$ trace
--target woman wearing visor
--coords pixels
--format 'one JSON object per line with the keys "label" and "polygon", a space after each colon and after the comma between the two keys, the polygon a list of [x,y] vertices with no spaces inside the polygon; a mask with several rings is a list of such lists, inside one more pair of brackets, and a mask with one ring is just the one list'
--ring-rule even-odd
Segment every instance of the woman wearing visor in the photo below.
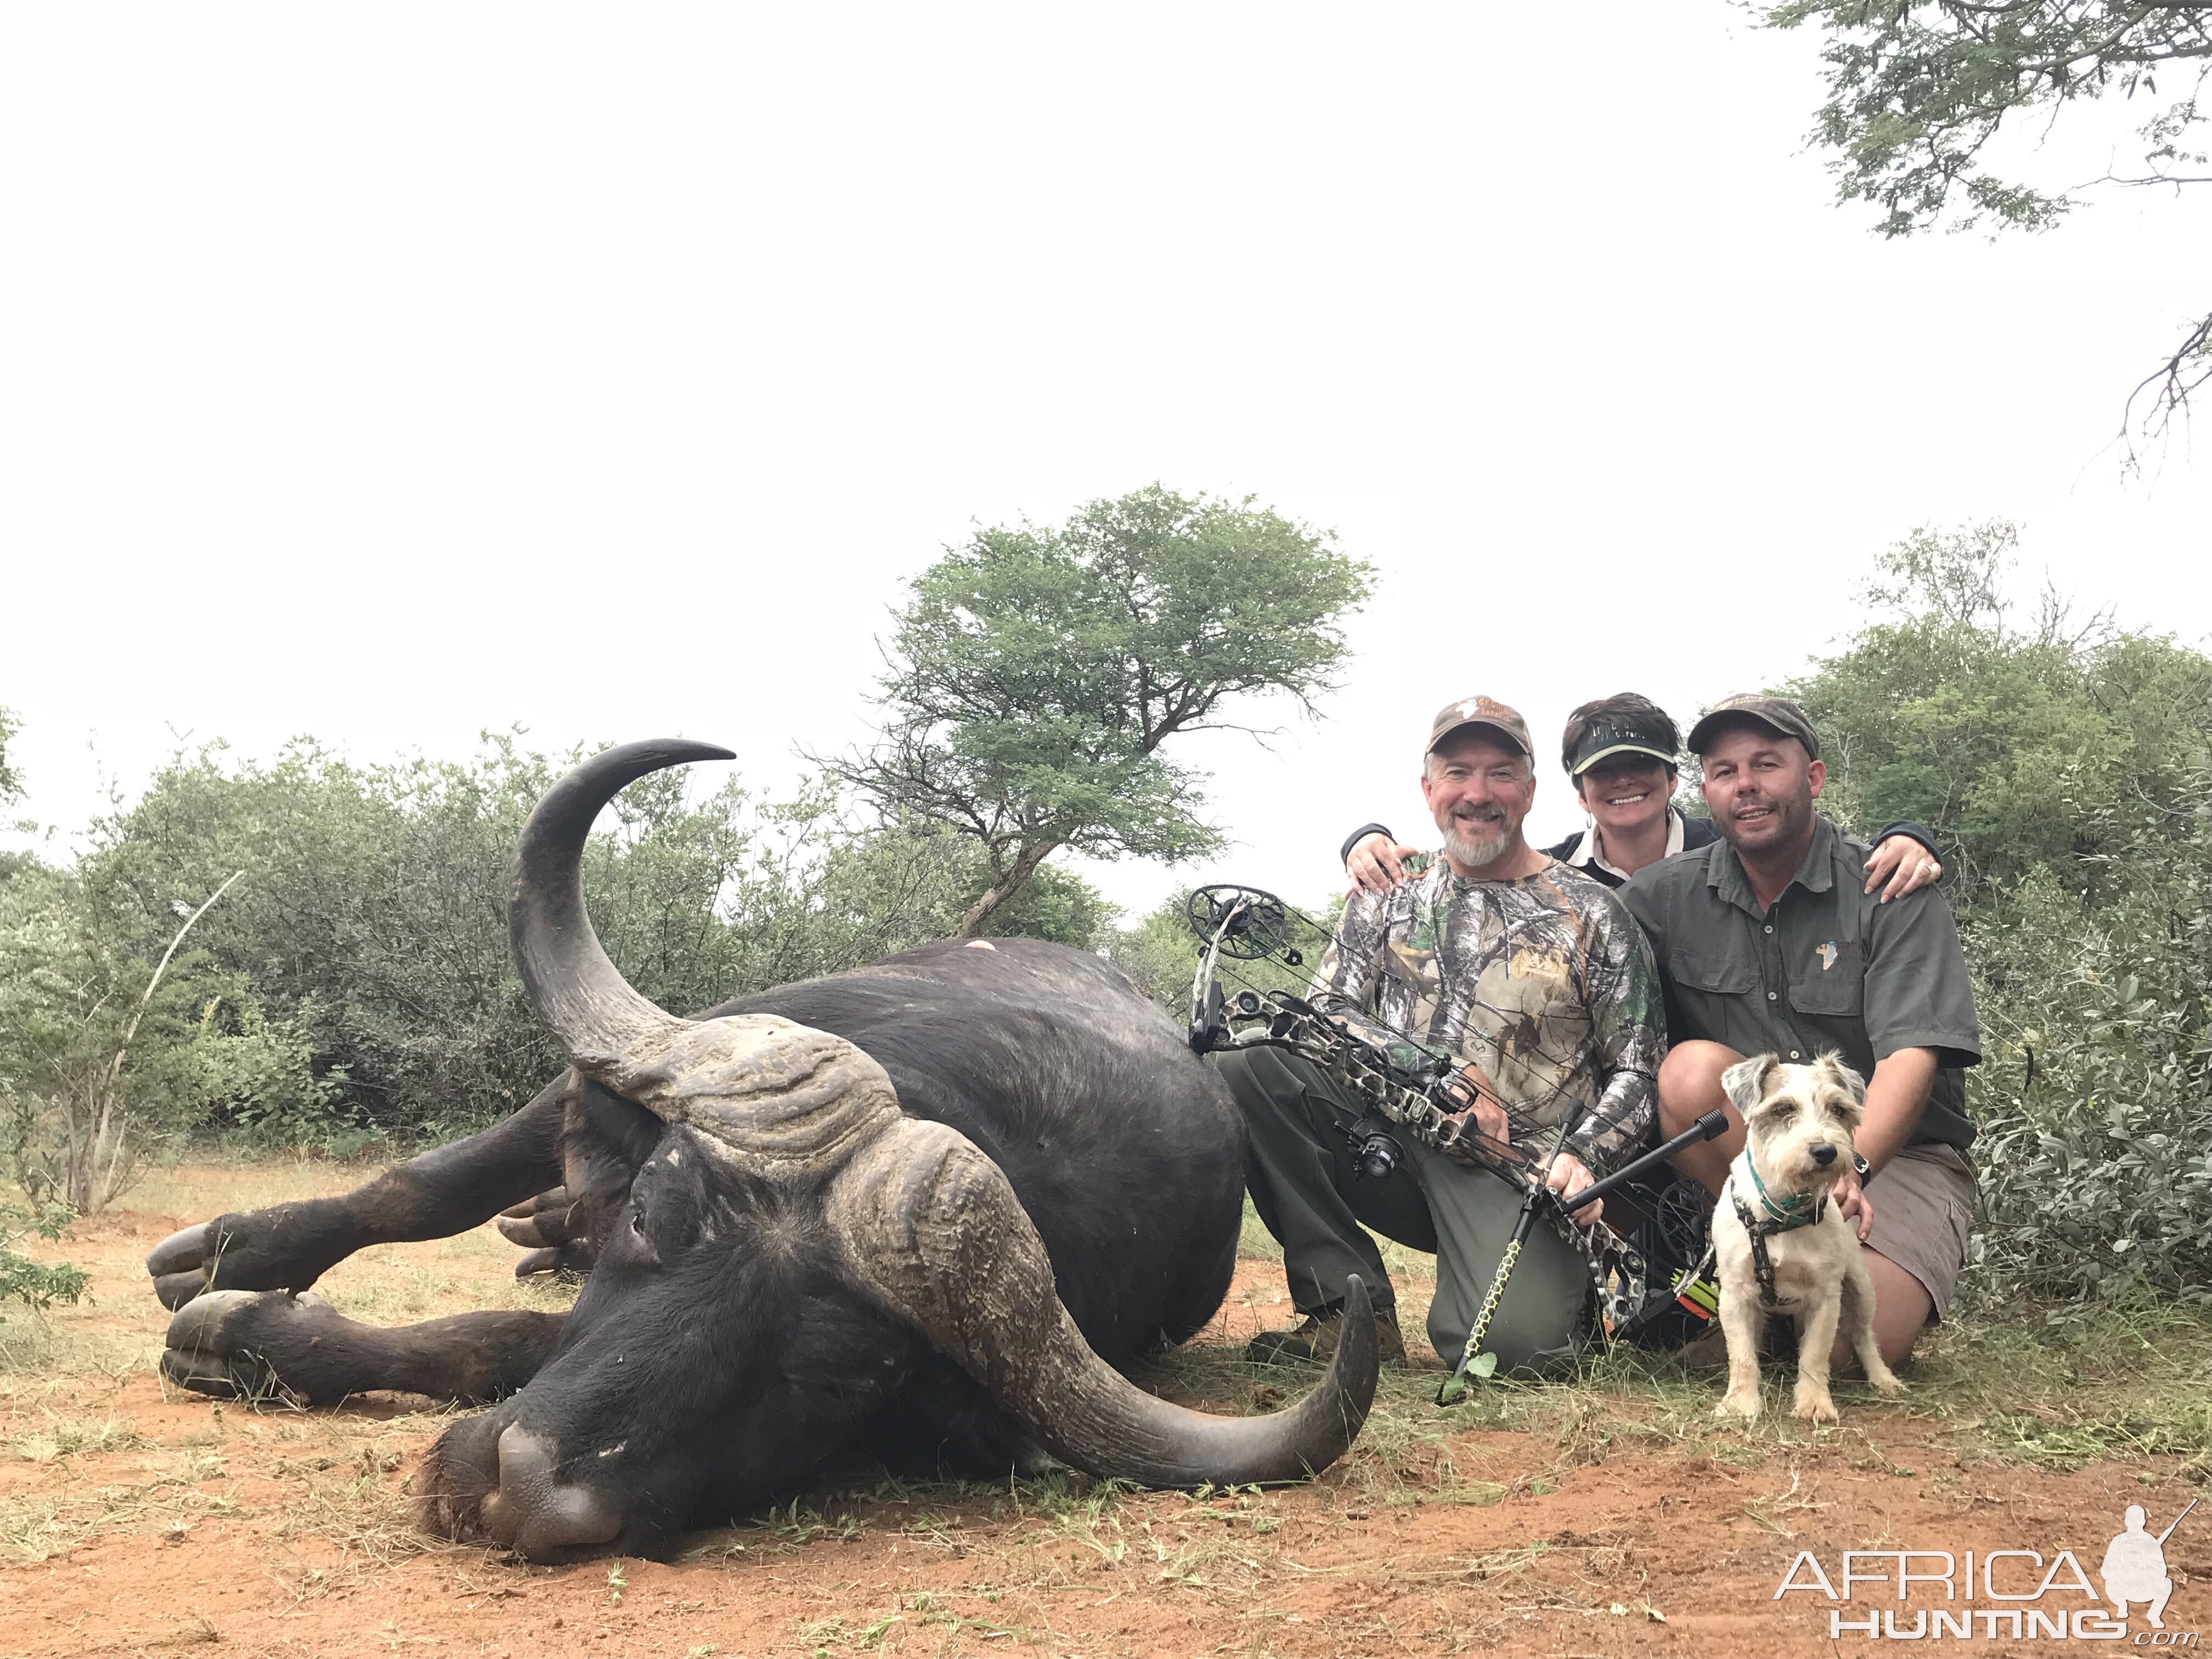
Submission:
{"label": "woman wearing visor", "polygon": [[[1653,702],[1634,694],[1620,694],[1583,704],[1570,715],[1563,736],[1562,759],[1590,822],[1589,828],[1543,851],[1607,887],[1619,887],[1639,870],[1675,853],[1710,845],[1718,836],[1710,819],[1686,817],[1672,805],[1681,738],[1674,721]],[[1942,872],[1928,829],[1902,820],[1883,827],[1868,859],[1868,892],[1881,887],[1884,902],[1936,882]],[[1403,876],[1402,860],[1425,849],[1399,843],[1387,826],[1370,823],[1352,833],[1341,854],[1349,874],[1370,890],[1386,891]]]}

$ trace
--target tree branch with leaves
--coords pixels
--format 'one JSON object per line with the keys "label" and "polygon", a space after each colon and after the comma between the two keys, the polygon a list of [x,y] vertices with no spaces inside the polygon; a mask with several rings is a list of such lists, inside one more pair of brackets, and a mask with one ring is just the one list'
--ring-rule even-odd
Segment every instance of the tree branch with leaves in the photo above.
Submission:
{"label": "tree branch with leaves", "polygon": [[[2212,161],[2199,130],[2212,112],[2205,100],[2212,66],[2212,4],[2133,0],[1787,0],[1756,7],[1770,27],[1818,27],[1826,36],[1822,51],[1827,96],[1816,114],[1812,141],[1831,153],[1841,200],[1869,202],[1881,210],[1880,234],[1899,237],[1939,227],[2042,229],[2057,222],[2097,186],[2186,188],[2212,182]],[[2056,191],[2008,179],[1985,164],[1985,153],[2004,128],[2038,115],[2053,122],[2068,106],[2113,94],[2155,106],[2140,128],[2140,164]],[[2121,435],[2132,460],[2134,439],[2161,440],[2212,374],[2212,313],[2189,325],[2169,359],[2139,382],[2124,408]]]}

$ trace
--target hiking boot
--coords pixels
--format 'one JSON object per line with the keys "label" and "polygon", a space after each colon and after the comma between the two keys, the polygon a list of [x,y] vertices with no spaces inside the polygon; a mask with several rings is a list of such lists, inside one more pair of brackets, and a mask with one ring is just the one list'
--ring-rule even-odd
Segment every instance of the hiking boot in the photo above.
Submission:
{"label": "hiking boot", "polygon": [[[1331,1307],[1318,1314],[1307,1314],[1297,1326],[1288,1330],[1263,1332],[1247,1345],[1248,1358],[1256,1364],[1281,1364],[1301,1362],[1328,1363],[1334,1358],[1343,1328],[1344,1316],[1341,1307]],[[1402,1367],[1407,1364],[1407,1350],[1392,1307],[1375,1310],[1374,1318],[1380,1361]]]}

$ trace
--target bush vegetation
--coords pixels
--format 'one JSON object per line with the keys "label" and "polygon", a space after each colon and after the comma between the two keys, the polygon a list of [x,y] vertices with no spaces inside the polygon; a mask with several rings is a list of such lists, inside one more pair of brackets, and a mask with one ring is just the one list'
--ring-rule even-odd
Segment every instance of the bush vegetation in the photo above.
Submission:
{"label": "bush vegetation", "polygon": [[1830,809],[1859,826],[1915,817],[1934,826],[1956,876],[1948,880],[1976,980],[1985,1061],[1968,1075],[1983,1203],[1973,1283],[1990,1297],[2038,1298],[2072,1310],[2142,1290],[2203,1302],[2212,1290],[2212,1029],[2207,1000],[2212,945],[2212,659],[2166,636],[2117,627],[2109,615],[2077,618],[2049,591],[2025,618],[2008,596],[2015,532],[2002,522],[1948,535],[1919,532],[1884,556],[1869,596],[1877,619],[1792,686],[1831,745]]}
{"label": "bush vegetation", "polygon": [[[529,1011],[509,958],[502,902],[507,869],[524,817],[574,757],[545,757],[499,736],[467,763],[357,766],[303,741],[267,764],[236,760],[216,745],[175,759],[137,801],[94,827],[92,848],[70,870],[19,858],[0,873],[0,1119],[11,1174],[33,1192],[95,1211],[160,1147],[204,1127],[250,1146],[302,1146],[346,1155],[377,1140],[433,1141],[479,1126],[527,1101],[562,1063]],[[679,772],[635,784],[616,805],[586,860],[588,902],[610,951],[635,984],[666,1006],[695,1011],[743,993],[851,966],[948,933],[989,881],[979,849],[933,826],[851,827],[823,793],[771,803],[732,780],[694,799]],[[1110,911],[1079,878],[1048,868],[988,928],[1090,944]],[[96,1190],[68,1180],[77,1101],[110,1085],[131,1127],[127,1170]],[[179,922],[238,871],[246,872],[192,929],[128,1037],[132,1016]]]}

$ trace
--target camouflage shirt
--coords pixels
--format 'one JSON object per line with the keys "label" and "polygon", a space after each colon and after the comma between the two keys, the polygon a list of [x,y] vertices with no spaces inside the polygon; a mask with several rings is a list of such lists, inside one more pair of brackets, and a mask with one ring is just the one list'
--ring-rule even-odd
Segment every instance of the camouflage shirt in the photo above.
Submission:
{"label": "camouflage shirt", "polygon": [[1378,1045],[1413,1042],[1477,1065],[1504,1105],[1516,1147],[1540,1157],[1548,1153],[1563,1116],[1577,1122],[1565,1144],[1600,1177],[1644,1147],[1656,1116],[1656,1076],[1666,1047],[1663,1010],[1649,946],[1638,926],[1610,890],[1553,860],[1536,874],[1513,881],[1460,878],[1440,857],[1382,896],[1355,888],[1309,996]]}

